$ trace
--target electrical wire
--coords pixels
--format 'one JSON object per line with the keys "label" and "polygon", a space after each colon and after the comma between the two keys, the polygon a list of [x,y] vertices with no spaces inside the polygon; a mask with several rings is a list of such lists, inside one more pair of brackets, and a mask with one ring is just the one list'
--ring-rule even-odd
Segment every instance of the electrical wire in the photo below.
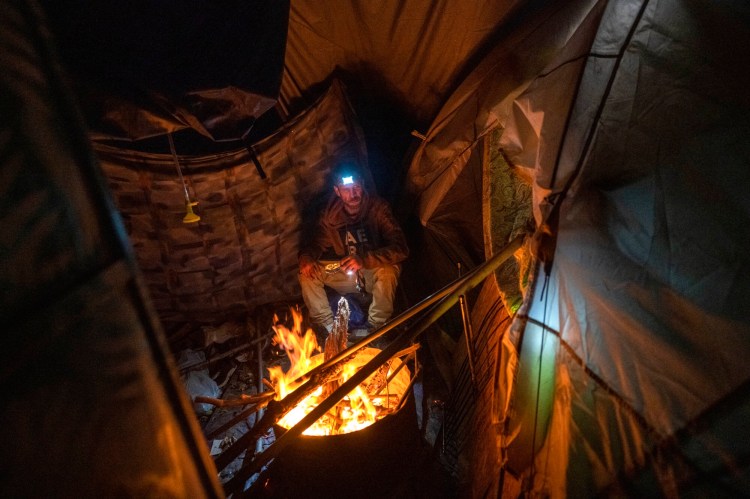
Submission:
{"label": "electrical wire", "polygon": [[186,183],[185,182],[177,156],[172,135],[173,134],[169,133],[167,135],[171,153],[173,158],[178,175],[183,187],[186,203],[190,203],[190,200]]}

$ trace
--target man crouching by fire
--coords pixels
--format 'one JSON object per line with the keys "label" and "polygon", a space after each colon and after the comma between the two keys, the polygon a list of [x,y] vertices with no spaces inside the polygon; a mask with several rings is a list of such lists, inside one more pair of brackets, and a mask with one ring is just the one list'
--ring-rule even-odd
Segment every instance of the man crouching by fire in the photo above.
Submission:
{"label": "man crouching by fire", "polygon": [[326,286],[342,296],[359,293],[371,300],[367,312],[367,322],[364,327],[365,331],[357,331],[356,336],[363,336],[383,325],[392,316],[395,293],[401,269],[400,265],[409,255],[405,236],[386,201],[366,189],[363,175],[356,168],[343,166],[334,171],[333,190],[326,206],[318,215],[317,223],[311,236],[301,242],[299,254],[299,278],[303,299],[307,307],[312,326],[320,336],[326,334],[333,328],[333,314],[326,291]]}

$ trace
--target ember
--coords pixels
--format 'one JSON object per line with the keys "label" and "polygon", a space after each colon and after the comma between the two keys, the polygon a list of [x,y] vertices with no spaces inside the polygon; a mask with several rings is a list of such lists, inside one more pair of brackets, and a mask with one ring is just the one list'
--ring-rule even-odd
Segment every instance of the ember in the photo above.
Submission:
{"label": "ember", "polygon": [[[393,359],[385,364],[339,402],[336,406],[303,432],[306,435],[334,435],[357,431],[374,423],[396,410],[409,385],[410,373],[405,366],[388,382],[388,378],[402,364],[400,359]],[[278,366],[269,368],[270,377],[276,392],[276,399],[280,400],[297,388],[295,380],[323,362],[325,358],[311,329],[302,334],[301,329],[302,319],[299,310],[292,309],[294,326],[291,330],[280,324],[274,326],[275,335],[274,341],[284,349],[290,362],[290,368],[285,372]],[[282,418],[278,424],[286,428],[292,427],[321,402],[329,391],[325,385],[319,387]],[[332,383],[342,384],[381,351],[374,348],[362,348],[352,360],[345,365],[340,377]]]}

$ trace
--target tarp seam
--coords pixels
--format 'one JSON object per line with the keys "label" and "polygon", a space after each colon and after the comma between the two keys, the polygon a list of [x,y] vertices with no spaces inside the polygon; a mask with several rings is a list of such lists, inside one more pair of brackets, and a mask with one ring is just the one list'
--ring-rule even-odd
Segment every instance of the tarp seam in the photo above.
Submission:
{"label": "tarp seam", "polygon": [[[583,167],[584,162],[596,134],[597,127],[605,108],[620,66],[627,48],[630,44],[632,40],[636,30],[642,19],[650,0],[644,0],[614,60],[616,61],[609,78],[593,120],[591,128],[586,136],[586,140],[573,173],[568,180],[560,193],[562,195],[557,199],[560,204],[570,189],[574,181],[578,178]],[[560,159],[559,152],[550,185],[554,186],[557,169]],[[568,137],[569,123],[568,121],[562,131],[563,137]],[[576,100],[583,75],[583,70],[576,91]],[[571,106],[571,115],[575,105],[575,100]]]}
{"label": "tarp seam", "polygon": [[589,368],[571,345],[563,339],[560,332],[548,326],[542,322],[525,314],[519,314],[519,318],[523,319],[542,328],[558,337],[560,344],[574,361],[579,365],[588,376],[610,395],[639,422],[644,429],[650,434],[656,435],[658,439],[665,438],[613,388],[607,383],[602,378]]}

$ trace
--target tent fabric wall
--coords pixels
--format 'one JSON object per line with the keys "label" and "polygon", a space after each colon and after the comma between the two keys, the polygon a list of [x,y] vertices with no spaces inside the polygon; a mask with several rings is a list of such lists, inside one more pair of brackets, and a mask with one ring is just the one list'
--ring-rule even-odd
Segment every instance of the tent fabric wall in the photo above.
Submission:
{"label": "tent fabric wall", "polygon": [[335,83],[315,105],[271,136],[251,146],[259,161],[264,179],[245,149],[207,156],[177,156],[191,200],[199,203],[195,208],[202,220],[193,224],[184,224],[185,195],[174,158],[168,154],[145,153],[99,144],[95,146],[158,314],[166,322],[216,323],[232,318],[241,319],[258,305],[299,299],[297,251],[304,220],[320,196],[328,196],[327,175],[338,162],[349,161],[366,169],[366,151],[360,130],[341,84]]}
{"label": "tent fabric wall", "polygon": [[417,214],[423,225],[427,224],[432,214],[460,173],[469,157],[472,149],[483,135],[498,127],[503,128],[512,111],[512,102],[551,62],[587,17],[597,19],[604,2],[574,1],[570,2],[552,2],[529,18],[522,26],[508,34],[475,68],[448,99],[435,118],[423,141],[411,160],[406,181],[408,192],[418,199]]}
{"label": "tent fabric wall", "polygon": [[109,194],[86,137],[82,119],[64,79],[38,6],[30,1],[2,1],[0,7],[0,113],[5,118],[0,125],[1,186],[0,205],[0,315],[4,341],[0,353],[0,385],[3,395],[0,416],[0,497],[218,497],[222,495],[216,473],[192,411],[173,366]]}
{"label": "tent fabric wall", "polygon": [[[745,302],[750,291],[748,188],[748,74],[749,52],[737,49],[748,46],[750,9],[735,2],[651,1],[568,3],[557,11],[561,17],[523,37],[522,55],[534,53],[519,70],[502,74],[502,48],[479,65],[444,106],[411,164],[409,184],[419,196],[419,215],[425,227],[463,166],[467,150],[494,125],[502,127],[501,147],[513,165],[527,169],[533,181],[534,211],[537,227],[549,222],[550,208],[559,202],[559,225],[551,224],[557,238],[549,278],[538,265],[524,305],[506,334],[500,365],[505,367],[494,395],[500,454],[495,470],[505,477],[504,486],[550,496],[726,494],[739,497],[750,494],[746,421],[748,408],[750,319]],[[489,442],[488,434],[474,437]]]}
{"label": "tent fabric wall", "polygon": [[[730,422],[746,417],[750,318],[744,303],[750,291],[750,260],[746,255],[750,211],[744,195],[750,184],[745,136],[749,130],[748,103],[743,90],[750,82],[744,69],[750,61],[747,53],[732,58],[727,54],[750,41],[747,26],[750,10],[733,4],[702,6],[692,1],[617,2],[608,7],[584,70],[568,128],[562,131],[563,147],[556,180],[546,160],[535,165],[539,177],[552,178],[555,191],[568,183],[572,186],[562,206],[557,248],[547,296],[538,291],[529,300],[528,316],[548,326],[566,347],[559,352],[556,395],[566,392],[575,394],[555,412],[545,452],[562,452],[569,465],[566,477],[540,457],[537,463],[561,490],[576,492],[584,490],[673,493],[717,491],[744,495],[750,491],[746,461],[748,435],[743,426],[730,429]],[[531,91],[520,99],[534,104],[557,89],[551,81],[544,91]],[[580,473],[588,461],[592,473],[573,478],[572,469]],[[597,388],[608,394],[593,398],[583,396]],[[610,446],[588,454],[579,449],[596,449],[606,442]],[[731,466],[731,476],[716,472]],[[569,376],[570,385],[558,381]]]}
{"label": "tent fabric wall", "polygon": [[435,2],[431,0],[410,1],[408,5],[398,1],[352,3],[333,0],[293,0],[291,5],[285,67],[281,85],[280,105],[293,111],[299,98],[309,98],[311,90],[337,72],[352,77],[362,87],[361,94],[398,107],[408,122],[424,126],[431,119],[467,64],[502,22],[513,15],[522,2],[501,0],[486,2]]}

